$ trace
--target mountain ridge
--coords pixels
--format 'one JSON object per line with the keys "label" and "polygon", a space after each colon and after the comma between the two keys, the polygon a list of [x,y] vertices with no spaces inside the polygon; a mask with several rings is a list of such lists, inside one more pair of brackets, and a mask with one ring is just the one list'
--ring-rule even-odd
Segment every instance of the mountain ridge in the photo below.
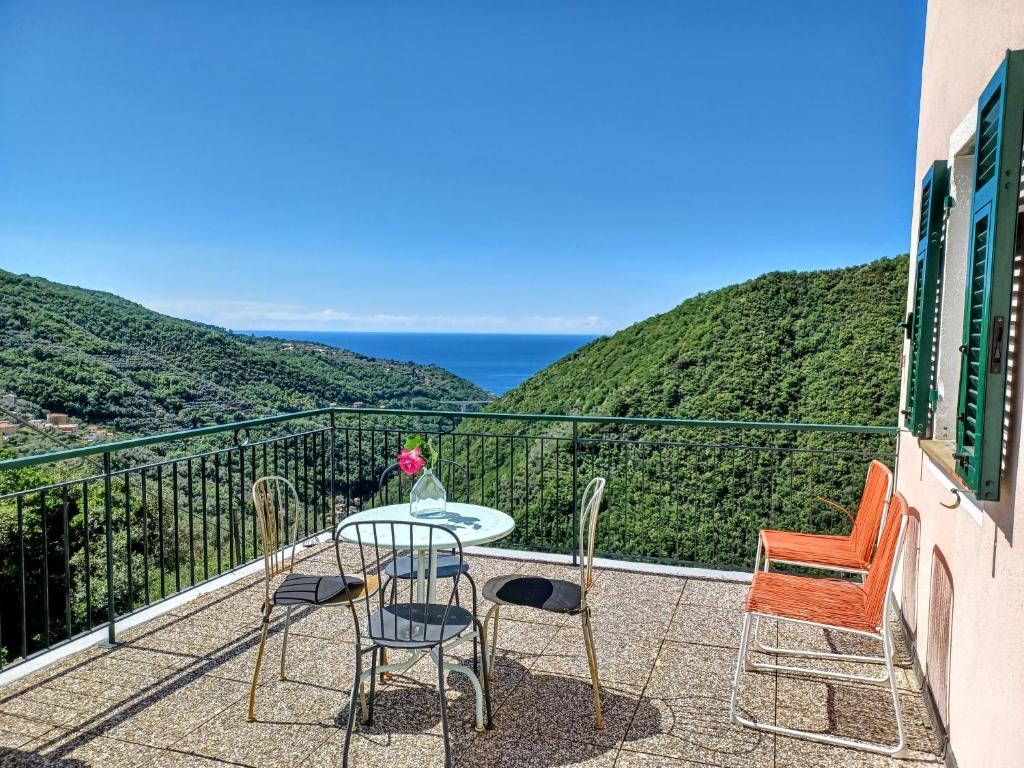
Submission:
{"label": "mountain ridge", "polygon": [[112,293],[58,283],[43,278],[0,271],[0,388],[48,409],[134,434],[340,403],[422,407],[441,399],[477,399],[484,394],[480,388],[438,367],[380,360],[318,344],[243,335],[202,323],[169,317]]}

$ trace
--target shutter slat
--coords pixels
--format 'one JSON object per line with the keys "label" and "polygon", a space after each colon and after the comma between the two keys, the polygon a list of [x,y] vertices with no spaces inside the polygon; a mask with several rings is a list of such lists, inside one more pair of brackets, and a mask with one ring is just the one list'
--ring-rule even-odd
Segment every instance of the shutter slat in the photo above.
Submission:
{"label": "shutter slat", "polygon": [[917,436],[924,436],[930,428],[930,392],[934,367],[933,357],[936,298],[941,257],[944,202],[948,192],[948,171],[945,161],[934,162],[922,180],[919,211],[917,256],[915,263],[913,309],[910,331],[910,348],[905,406],[905,425]]}
{"label": "shutter slat", "polygon": [[[957,473],[980,500],[999,499],[1006,375],[1004,364],[990,365],[990,331],[995,317],[1009,318],[1017,208],[1021,171],[1021,147],[1024,136],[1024,52],[1009,52],[1003,62],[979,98],[975,158],[974,188],[965,291],[962,365],[958,407],[957,452]],[[1002,347],[1000,360],[1006,360],[1006,346]]]}

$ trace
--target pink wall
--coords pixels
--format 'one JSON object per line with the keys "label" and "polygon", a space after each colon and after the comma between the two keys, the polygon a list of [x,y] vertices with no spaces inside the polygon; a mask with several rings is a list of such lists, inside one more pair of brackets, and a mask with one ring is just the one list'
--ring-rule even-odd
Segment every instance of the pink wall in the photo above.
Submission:
{"label": "pink wall", "polygon": [[[951,480],[937,477],[915,438],[905,431],[901,432],[897,486],[921,518],[919,574],[917,589],[917,655],[924,665],[928,657],[929,595],[934,550],[942,552],[952,574],[954,597],[951,638],[948,727],[952,749],[961,768],[987,768],[1024,766],[1024,481],[1017,465],[1021,442],[1022,393],[1018,391],[1013,398],[1006,466],[1000,502],[975,503],[980,523],[963,507],[950,511],[939,504],[952,501]],[[930,0],[928,8],[915,184],[934,160],[948,157],[951,134],[970,110],[1008,49],[1024,49],[1024,0]],[[910,252],[916,249],[918,199],[916,190]],[[1010,350],[1019,372],[1023,363],[1019,346]]]}

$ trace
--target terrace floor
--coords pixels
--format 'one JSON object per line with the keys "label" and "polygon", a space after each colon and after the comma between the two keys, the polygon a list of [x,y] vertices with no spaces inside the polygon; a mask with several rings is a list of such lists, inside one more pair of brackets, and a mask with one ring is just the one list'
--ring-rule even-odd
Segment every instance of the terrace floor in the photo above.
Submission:
{"label": "terrace floor", "polygon": [[[449,716],[454,750],[459,766],[580,766],[634,768],[641,766],[712,766],[745,767],[920,765],[939,762],[937,741],[904,648],[900,653],[898,676],[913,761],[897,761],[866,753],[764,734],[729,724],[728,705],[745,585],[602,569],[597,575],[592,594],[607,729],[594,731],[591,691],[579,619],[514,609],[503,613],[493,694],[495,729],[484,733],[474,732],[472,688],[461,674],[449,673]],[[347,696],[353,671],[351,614],[337,609],[296,610],[289,640],[287,682],[276,678],[282,636],[275,622],[257,700],[257,723],[246,722],[247,693],[257,644],[262,595],[261,580],[250,576],[126,632],[115,649],[95,646],[0,689],[0,766],[271,766],[338,766],[341,762]],[[758,720],[852,736],[896,741],[887,688],[749,672],[741,689],[742,708]],[[357,729],[351,753],[351,766],[419,766],[444,764],[434,667],[425,661],[377,690],[375,726]],[[474,556],[471,569],[479,584],[495,574],[517,572],[574,578],[576,571],[560,565]],[[337,573],[332,546],[321,546],[300,552],[302,572]],[[790,627],[768,627],[771,639],[850,647],[837,638]]]}

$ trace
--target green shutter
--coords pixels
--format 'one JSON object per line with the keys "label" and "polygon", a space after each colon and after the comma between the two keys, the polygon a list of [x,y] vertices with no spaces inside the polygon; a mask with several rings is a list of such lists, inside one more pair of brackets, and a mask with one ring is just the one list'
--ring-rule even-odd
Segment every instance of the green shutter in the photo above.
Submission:
{"label": "green shutter", "polygon": [[980,500],[999,499],[1005,395],[1006,367],[1021,166],[1021,149],[1024,132],[1024,51],[1010,52],[979,99],[975,152],[975,176],[966,277],[966,297],[959,400],[956,461],[958,474]]}
{"label": "green shutter", "polygon": [[947,164],[942,160],[933,164],[922,180],[914,285],[913,309],[908,328],[910,339],[909,371],[904,414],[906,427],[917,437],[925,436],[929,426],[930,406],[929,392],[931,388],[937,287],[940,265],[945,200],[948,193],[948,179]]}

